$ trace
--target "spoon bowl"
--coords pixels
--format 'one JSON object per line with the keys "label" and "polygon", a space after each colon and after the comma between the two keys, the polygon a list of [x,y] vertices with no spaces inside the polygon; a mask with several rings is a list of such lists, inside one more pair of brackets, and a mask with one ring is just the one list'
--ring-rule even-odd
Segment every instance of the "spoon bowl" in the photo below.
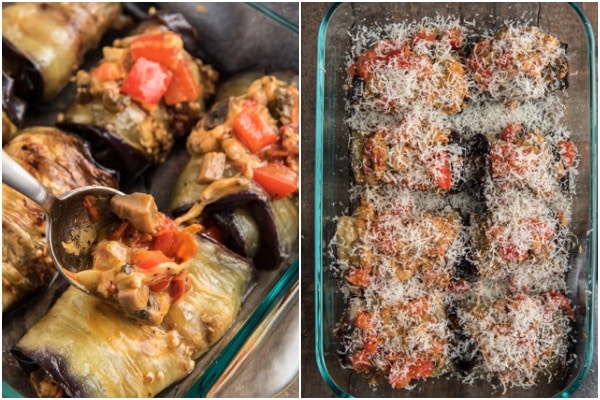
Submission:
{"label": "spoon bowl", "polygon": [[92,268],[92,252],[97,242],[101,232],[105,232],[108,226],[119,219],[110,209],[110,199],[115,195],[122,195],[123,193],[113,188],[101,186],[89,186],[76,189],[58,197],[55,196],[3,150],[2,161],[2,181],[11,187],[32,200],[42,208],[47,218],[46,235],[50,255],[58,271],[73,285],[88,294],[106,301],[110,300],[92,293],[76,279],[75,273]]}

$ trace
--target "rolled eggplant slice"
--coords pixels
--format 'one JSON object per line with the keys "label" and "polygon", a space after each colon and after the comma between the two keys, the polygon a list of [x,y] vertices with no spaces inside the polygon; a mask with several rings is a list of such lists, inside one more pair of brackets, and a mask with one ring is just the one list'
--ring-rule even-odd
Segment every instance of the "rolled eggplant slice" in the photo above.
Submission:
{"label": "rolled eggplant slice", "polygon": [[183,378],[194,369],[195,361],[225,333],[235,319],[243,299],[254,279],[254,268],[245,260],[235,255],[217,243],[205,237],[197,237],[200,248],[190,266],[190,277],[192,288],[170,311],[162,325],[153,327],[141,325],[123,315],[114,308],[73,288],[69,288],[58,300],[45,317],[32,327],[16,346],[15,353],[21,360],[28,359],[40,367],[72,397],[151,397]]}
{"label": "rolled eggplant slice", "polygon": [[549,93],[562,90],[568,88],[568,75],[569,71],[566,44],[561,43],[557,38],[537,27],[529,27],[514,25],[504,27],[496,32],[491,38],[485,38],[477,42],[467,59],[468,70],[474,82],[470,95],[475,96],[484,94],[494,99],[506,101],[528,99],[537,99]]}
{"label": "rolled eggplant slice", "polygon": [[[46,285],[56,272],[49,256],[45,236],[46,219],[43,210],[33,202],[3,183],[2,188],[2,278],[2,307],[4,311],[26,298],[29,294]],[[117,187],[117,182],[112,172],[100,167],[95,163],[83,141],[75,136],[69,135],[55,128],[47,127],[34,127],[24,129],[12,140],[3,149],[57,196],[79,187],[96,184]]]}
{"label": "rolled eggplant slice", "polygon": [[[75,124],[77,132],[87,131],[111,144],[102,147],[103,159],[116,160],[125,153],[135,153],[136,165],[140,162],[140,153],[145,159],[144,165],[132,167],[138,174],[147,166],[164,162],[174,143],[176,137],[185,135],[194,124],[204,115],[206,103],[213,93],[218,74],[213,68],[194,58],[185,50],[183,38],[163,25],[153,23],[144,25],[143,31],[136,30],[130,36],[115,40],[112,45],[103,48],[103,59],[89,71],[80,70],[76,75],[77,94],[74,100],[58,118],[59,124]],[[129,170],[123,174],[125,178],[135,178]]]}
{"label": "rolled eggplant slice", "polygon": [[33,102],[47,102],[54,98],[67,84],[72,75],[81,64],[86,53],[98,45],[103,35],[120,20],[122,8],[120,3],[15,3],[3,8],[2,26],[3,40],[3,67],[16,81],[16,93],[25,100]]}
{"label": "rolled eggplant slice", "polygon": [[466,144],[460,134],[447,128],[438,121],[426,121],[407,117],[399,124],[394,124],[390,127],[383,124],[370,132],[353,131],[351,147],[352,151],[352,168],[355,181],[361,185],[397,185],[415,190],[438,193],[451,193],[459,191],[464,186],[465,174]]}

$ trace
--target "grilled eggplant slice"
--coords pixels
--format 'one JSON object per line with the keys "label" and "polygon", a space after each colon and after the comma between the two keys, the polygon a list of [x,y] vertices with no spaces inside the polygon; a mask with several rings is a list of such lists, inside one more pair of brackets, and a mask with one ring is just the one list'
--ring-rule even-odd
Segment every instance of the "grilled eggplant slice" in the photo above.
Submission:
{"label": "grilled eggplant slice", "polygon": [[[2,307],[4,312],[38,289],[46,285],[56,272],[49,256],[45,236],[46,217],[42,209],[33,202],[3,183],[2,188],[2,233],[3,237],[2,244]],[[112,172],[100,167],[95,163],[83,141],[78,138],[51,127],[31,127],[23,130],[12,140],[4,146],[4,150],[50,190],[54,195],[58,196],[78,187],[95,184],[116,187],[117,182]]]}
{"label": "grilled eggplant slice", "polygon": [[21,360],[27,359],[40,367],[72,397],[150,397],[186,376],[194,368],[195,360],[219,340],[236,318],[243,299],[255,279],[255,271],[252,264],[207,237],[198,236],[199,251],[191,261],[189,273],[192,288],[169,312],[161,325],[153,327],[141,325],[123,315],[116,309],[71,287],[58,300],[45,317],[32,327],[18,343],[14,351]]}
{"label": "grilled eggplant slice", "polygon": [[120,3],[14,3],[3,8],[2,26],[3,30],[3,68],[16,80],[16,94],[28,102],[47,102],[53,99],[67,84],[72,75],[81,64],[86,53],[97,46],[105,33],[120,20],[122,8]]}

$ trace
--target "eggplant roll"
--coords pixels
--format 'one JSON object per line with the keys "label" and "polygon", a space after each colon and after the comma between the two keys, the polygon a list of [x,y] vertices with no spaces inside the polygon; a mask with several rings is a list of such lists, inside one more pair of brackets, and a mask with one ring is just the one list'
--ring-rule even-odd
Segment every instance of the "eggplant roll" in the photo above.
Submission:
{"label": "eggplant roll", "polygon": [[[3,183],[2,191],[2,307],[4,311],[27,297],[31,293],[47,284],[54,274],[55,270],[49,255],[45,236],[46,220],[44,211],[32,201]],[[95,164],[84,142],[78,138],[51,127],[34,127],[24,129],[4,147],[5,152],[25,168],[54,194],[58,196],[78,187],[96,184],[117,187],[117,182],[112,172],[104,169]]]}
{"label": "eggplant roll", "polygon": [[287,84],[273,76],[263,76],[248,82],[248,75],[242,75],[228,82],[223,91],[229,95],[217,95],[220,99],[206,116],[196,126],[188,138],[187,147],[190,154],[190,160],[180,176],[174,189],[170,209],[180,222],[197,221],[213,230],[232,249],[242,255],[252,258],[258,269],[275,269],[296,252],[298,236],[298,108],[298,91],[293,85]]}
{"label": "eggplant roll", "polygon": [[204,236],[198,236],[199,250],[191,261],[189,270],[192,289],[170,310],[162,324],[158,326],[142,325],[126,317],[115,308],[72,287],[61,296],[45,317],[32,327],[16,345],[15,352],[19,359],[27,358],[43,369],[70,397],[148,397],[156,395],[165,388],[183,378],[193,370],[197,358],[222,337],[236,317],[244,297],[255,278],[253,266],[211,239]]}
{"label": "eggplant roll", "polygon": [[490,38],[485,38],[477,42],[468,57],[467,62],[468,69],[475,83],[472,90],[474,94],[484,93],[496,100],[539,99],[548,93],[567,88],[568,82],[568,73],[567,46],[553,36],[537,27],[530,27],[515,25],[509,25],[499,30]]}
{"label": "eggplant roll", "polygon": [[107,30],[120,21],[122,8],[120,3],[14,3],[2,9],[3,44],[3,67],[17,82],[17,94],[25,100],[35,102],[47,102],[53,99],[67,84],[72,75],[82,63],[85,54],[96,47]]}
{"label": "eggplant roll", "polygon": [[[211,67],[193,57],[185,50],[183,36],[158,23],[145,24],[143,31],[136,31],[127,37],[115,40],[112,45],[104,47],[102,60],[89,71],[81,70],[76,74],[77,94],[73,101],[58,118],[59,125],[88,137],[92,141],[103,142],[94,152],[100,162],[110,168],[126,167],[120,171],[124,180],[129,181],[150,165],[164,162],[177,137],[187,134],[193,125],[204,115],[206,103],[214,92],[214,86],[219,74]],[[125,153],[127,161],[125,166],[114,165],[115,160],[122,160]]]}

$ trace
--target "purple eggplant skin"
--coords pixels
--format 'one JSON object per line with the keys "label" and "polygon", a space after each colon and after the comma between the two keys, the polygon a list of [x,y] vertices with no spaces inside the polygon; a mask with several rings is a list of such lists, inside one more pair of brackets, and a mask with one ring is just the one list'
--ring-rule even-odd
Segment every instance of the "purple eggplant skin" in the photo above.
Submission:
{"label": "purple eggplant skin", "polygon": [[[3,77],[5,73],[14,80],[13,91],[26,100],[34,100],[43,97],[44,87],[43,78],[40,71],[40,67],[36,63],[26,56],[16,47],[3,36],[2,41]],[[4,77],[3,79],[3,88],[4,86]]]}
{"label": "purple eggplant skin", "polygon": [[204,216],[210,216],[214,214],[227,213],[233,212],[231,210],[237,207],[245,206],[254,220],[256,226],[261,228],[259,232],[243,232],[237,229],[238,224],[229,224],[226,219],[213,219],[213,221],[220,231],[233,238],[234,243],[244,243],[250,240],[246,235],[257,234],[259,243],[258,249],[255,255],[244,254],[241,248],[232,248],[232,250],[242,252],[242,255],[251,256],[257,269],[270,270],[277,269],[285,259],[284,253],[280,247],[278,233],[274,215],[268,198],[265,193],[257,190],[251,190],[232,194],[224,197],[206,206],[203,213]]}
{"label": "purple eggplant skin", "polygon": [[140,176],[146,169],[152,165],[152,161],[142,152],[129,144],[121,137],[113,133],[104,127],[92,125],[67,122],[63,122],[55,124],[60,128],[68,132],[75,134],[85,140],[89,143],[90,150],[95,160],[104,167],[116,171],[119,175],[119,181],[122,185],[130,183]]}
{"label": "purple eggplant skin", "polygon": [[2,110],[7,113],[12,122],[18,127],[20,127],[23,121],[27,106],[24,101],[15,96],[14,91],[14,86],[15,82],[13,78],[8,75],[4,70],[2,73]]}
{"label": "purple eggplant skin", "polygon": [[14,79],[3,71],[2,76],[2,145],[6,144],[11,139],[18,134],[18,130],[21,126],[27,109],[27,104],[23,101],[14,95]]}

